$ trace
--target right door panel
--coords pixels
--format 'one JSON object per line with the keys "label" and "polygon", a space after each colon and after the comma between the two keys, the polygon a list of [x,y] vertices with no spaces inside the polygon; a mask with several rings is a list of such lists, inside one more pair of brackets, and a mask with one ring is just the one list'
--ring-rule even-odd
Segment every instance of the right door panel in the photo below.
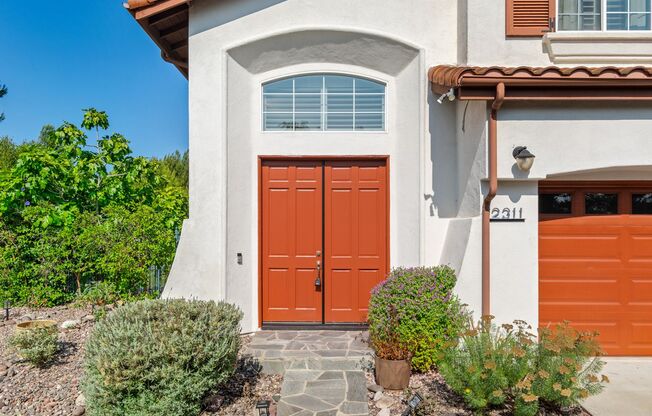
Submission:
{"label": "right door panel", "polygon": [[365,322],[367,317],[368,303],[371,289],[385,278],[387,273],[388,210],[387,205],[387,169],[385,161],[332,161],[325,164],[325,210],[324,217],[325,237],[324,304],[325,322]]}

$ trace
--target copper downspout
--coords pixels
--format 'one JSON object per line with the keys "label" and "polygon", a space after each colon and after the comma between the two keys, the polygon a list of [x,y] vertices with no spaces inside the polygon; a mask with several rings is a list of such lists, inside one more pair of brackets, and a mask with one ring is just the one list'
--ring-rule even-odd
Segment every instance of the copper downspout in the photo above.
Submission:
{"label": "copper downspout", "polygon": [[491,106],[489,122],[488,145],[488,156],[489,188],[487,194],[484,200],[482,215],[482,316],[491,315],[490,300],[490,215],[491,203],[496,195],[498,186],[497,171],[497,114],[504,101],[505,95],[505,84],[501,82],[496,85],[496,94]]}

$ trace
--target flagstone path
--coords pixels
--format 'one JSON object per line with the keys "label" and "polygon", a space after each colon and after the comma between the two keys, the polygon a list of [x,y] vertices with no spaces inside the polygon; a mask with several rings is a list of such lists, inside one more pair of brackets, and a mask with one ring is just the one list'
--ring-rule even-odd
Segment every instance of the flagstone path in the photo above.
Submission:
{"label": "flagstone path", "polygon": [[284,374],[277,416],[334,416],[347,415],[366,416],[370,413],[368,409],[366,380],[363,369],[371,363],[371,351],[366,342],[366,334],[358,331],[262,331],[255,334],[246,352],[259,360],[264,372],[271,373]]}

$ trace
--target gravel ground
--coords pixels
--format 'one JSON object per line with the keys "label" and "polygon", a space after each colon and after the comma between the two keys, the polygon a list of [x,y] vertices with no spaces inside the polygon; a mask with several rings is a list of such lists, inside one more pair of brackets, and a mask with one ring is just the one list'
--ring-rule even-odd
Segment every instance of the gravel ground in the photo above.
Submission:
{"label": "gravel ground", "polygon": [[[39,309],[12,308],[9,322],[0,320],[0,416],[58,416],[83,415],[83,408],[79,390],[79,383],[82,373],[82,360],[84,343],[93,326],[91,310],[67,306]],[[260,373],[260,368],[256,362],[240,357],[234,377],[228,383],[206,399],[204,404],[206,409],[201,416],[223,416],[251,414],[257,400],[270,400],[280,392],[282,377],[277,375],[265,375]],[[16,323],[31,319],[49,319],[57,321],[60,327],[63,322],[69,320],[83,321],[77,327],[70,329],[59,329],[60,350],[54,362],[41,370],[23,362],[8,348],[8,337],[14,332]],[[243,346],[250,342],[250,336],[243,335]]]}
{"label": "gravel ground", "polygon": [[75,402],[79,394],[78,386],[81,373],[81,362],[83,351],[83,344],[93,325],[92,321],[83,322],[76,328],[59,331],[60,350],[54,362],[42,369],[36,368],[22,362],[7,346],[8,337],[14,332],[16,322],[31,319],[51,319],[57,321],[59,325],[67,320],[78,320],[90,314],[90,309],[85,309],[64,306],[55,308],[39,309],[16,308],[11,310],[10,322],[0,321],[0,415],[5,416],[31,415],[66,416],[72,415],[76,407]]}
{"label": "gravel ground", "polygon": [[[404,391],[384,391],[379,396],[369,391],[369,407],[371,416],[400,415],[407,407],[407,402],[416,391],[424,398],[424,402],[419,405],[415,414],[419,416],[473,416],[474,412],[467,407],[462,399],[447,386],[442,376],[435,371],[423,374],[413,374],[410,380],[409,388]],[[544,409],[540,410],[539,416],[592,416],[581,408],[576,408],[563,413]],[[487,416],[507,416],[512,414],[509,409],[488,411]],[[372,386],[375,382],[373,374],[367,372],[368,384]],[[389,409],[389,413],[385,409]]]}

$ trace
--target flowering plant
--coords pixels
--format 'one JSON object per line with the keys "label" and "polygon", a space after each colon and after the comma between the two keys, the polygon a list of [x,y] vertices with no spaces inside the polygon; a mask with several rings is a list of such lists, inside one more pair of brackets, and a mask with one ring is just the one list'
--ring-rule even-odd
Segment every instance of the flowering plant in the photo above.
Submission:
{"label": "flowering plant", "polygon": [[447,351],[439,369],[448,385],[466,401],[468,405],[477,411],[481,411],[491,406],[510,405],[515,415],[535,416],[541,407],[560,408],[577,405],[581,399],[600,392],[608,378],[598,375],[604,363],[598,358],[600,351],[595,339],[595,334],[578,332],[565,323],[553,329],[540,330],[539,340],[530,332],[532,328],[523,321],[518,321],[498,327],[492,324],[493,317],[487,316],[463,334],[457,345],[452,345]]}
{"label": "flowering plant", "polygon": [[410,359],[413,369],[420,371],[427,371],[436,365],[442,353],[445,343],[455,339],[466,321],[466,312],[452,291],[456,281],[455,272],[447,266],[434,267],[396,268],[389,274],[388,278],[372,289],[368,317],[369,324],[370,342],[378,357],[389,359]]}

